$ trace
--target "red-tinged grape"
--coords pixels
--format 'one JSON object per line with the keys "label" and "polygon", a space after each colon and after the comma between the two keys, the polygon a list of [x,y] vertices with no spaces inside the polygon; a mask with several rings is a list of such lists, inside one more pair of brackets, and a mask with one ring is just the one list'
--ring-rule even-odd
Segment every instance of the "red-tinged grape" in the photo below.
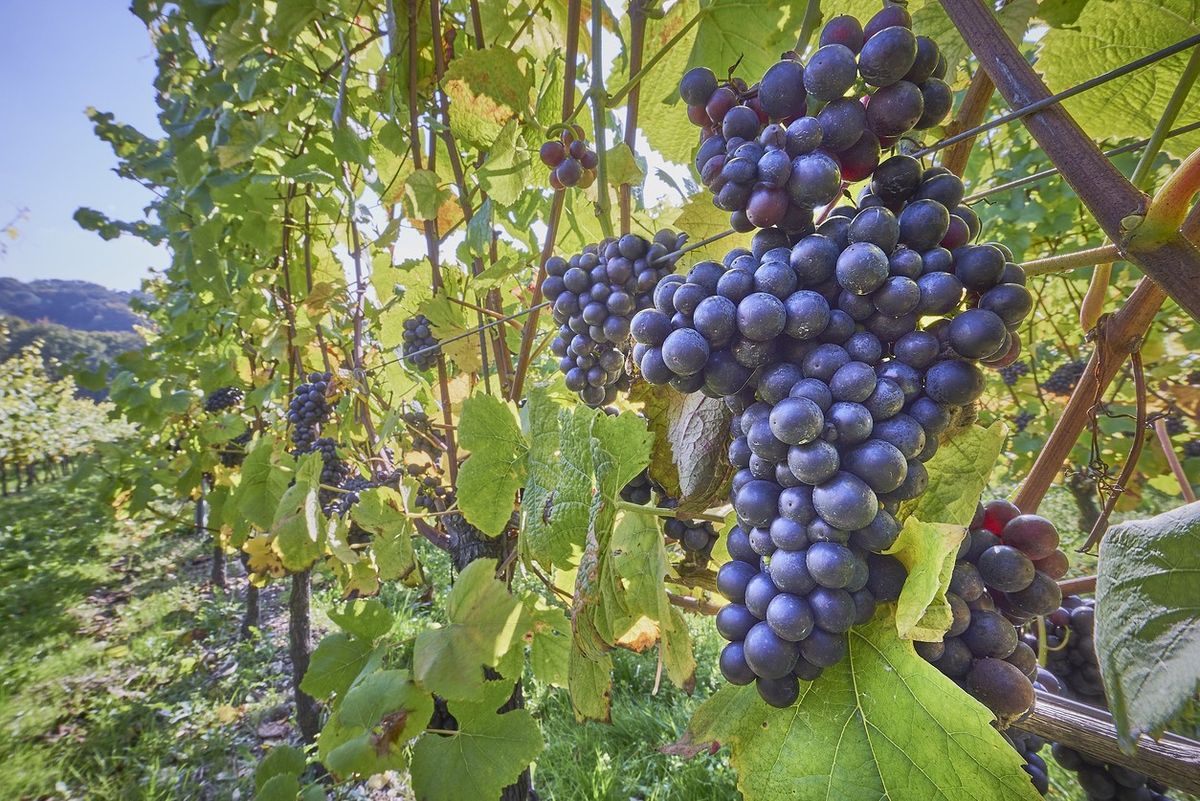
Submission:
{"label": "red-tinged grape", "polygon": [[903,5],[889,4],[870,18],[863,29],[865,38],[869,40],[882,30],[894,26],[898,26],[911,29],[912,23],[911,15]]}
{"label": "red-tinged grape", "polygon": [[917,56],[913,66],[905,76],[904,80],[920,85],[931,77],[936,68],[940,55],[940,51],[935,41],[928,37],[918,35],[916,39],[917,47]]}
{"label": "red-tinged grape", "polygon": [[893,84],[902,79],[914,65],[917,54],[916,38],[908,28],[895,25],[883,29],[868,38],[858,58],[859,71],[864,81],[871,86],[884,87]]}
{"label": "red-tinged grape", "polygon": [[1054,554],[1059,544],[1059,535],[1052,522],[1040,515],[1023,514],[1014,517],[1007,521],[1000,532],[1000,537],[1004,543],[1020,550],[1033,560],[1044,559]]}
{"label": "red-tinged grape", "polygon": [[708,126],[712,122],[707,109],[703,103],[699,105],[691,105],[687,106],[687,115],[690,122],[695,125],[702,128]]}
{"label": "red-tinged grape", "polygon": [[924,103],[921,91],[917,86],[907,81],[900,80],[878,90],[872,96],[866,110],[868,126],[880,137],[900,136],[912,129],[924,112]]}
{"label": "red-tinged grape", "polygon": [[1031,683],[1017,667],[1000,659],[989,658],[978,660],[971,669],[967,677],[967,686],[973,696],[1001,718],[1010,718],[1023,714],[1033,705],[1035,698]]}
{"label": "red-tinged grape", "polygon": [[736,106],[738,101],[737,94],[728,85],[717,89],[710,97],[704,107],[710,120],[715,124],[721,125],[728,112]]}
{"label": "red-tinged grape", "polygon": [[943,122],[953,106],[953,93],[949,85],[939,78],[933,77],[920,84],[920,90],[923,101],[923,110],[922,114],[913,127],[919,130],[923,130],[937,126]]}
{"label": "red-tinged grape", "polygon": [[864,130],[856,143],[837,153],[837,159],[841,167],[842,180],[853,183],[870,176],[879,163],[881,152],[879,140],[874,133],[869,130]]}
{"label": "red-tinged grape", "polygon": [[540,148],[539,155],[543,163],[547,166],[553,168],[558,166],[566,156],[566,147],[559,141],[553,139],[542,144]]}
{"label": "red-tinged grape", "polygon": [[752,191],[745,210],[747,217],[751,223],[760,228],[767,228],[779,224],[787,213],[789,202],[788,192],[781,188],[761,187]]}
{"label": "red-tinged grape", "polygon": [[970,233],[966,222],[956,215],[952,214],[950,217],[947,233],[941,241],[940,246],[948,250],[953,251],[967,244],[970,238]]}
{"label": "red-tinged grape", "polygon": [[1066,554],[1060,550],[1056,550],[1054,553],[1047,557],[1035,561],[1034,564],[1037,570],[1045,574],[1050,578],[1056,580],[1062,579],[1067,573],[1069,569],[1069,560]]}
{"label": "red-tinged grape", "polygon": [[826,23],[822,30],[818,44],[822,47],[831,44],[841,44],[857,54],[861,49],[865,39],[863,27],[856,17],[849,15],[840,15],[832,18]]}

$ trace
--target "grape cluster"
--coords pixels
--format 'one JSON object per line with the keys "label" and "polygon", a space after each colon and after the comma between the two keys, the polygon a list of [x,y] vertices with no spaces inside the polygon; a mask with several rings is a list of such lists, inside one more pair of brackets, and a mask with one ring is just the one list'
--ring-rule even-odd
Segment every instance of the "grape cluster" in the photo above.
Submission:
{"label": "grape cluster", "polygon": [[1083,360],[1073,360],[1058,366],[1040,386],[1043,390],[1052,394],[1063,395],[1068,395],[1072,393],[1081,379],[1086,369],[1087,362]]}
{"label": "grape cluster", "polygon": [[238,467],[244,462],[246,455],[245,446],[250,442],[253,432],[249,429],[226,443],[219,449],[219,459],[224,467]]}
{"label": "grape cluster", "polygon": [[635,313],[652,305],[652,293],[660,279],[671,272],[676,257],[671,255],[686,241],[686,236],[664,229],[658,232],[651,243],[637,235],[627,234],[617,239],[607,239],[568,259],[555,256],[548,260],[542,290],[544,297],[553,303],[553,318],[560,328],[550,347],[565,375],[565,385],[590,406],[596,407],[613,401],[620,386],[628,381],[625,366],[631,321]]}
{"label": "grape cluster", "polygon": [[213,391],[205,400],[204,411],[210,413],[215,413],[239,406],[244,398],[244,391],[239,387],[226,386]]}
{"label": "grape cluster", "polygon": [[[1047,637],[1049,668],[1039,670],[1035,687],[1057,695],[1073,695],[1097,706],[1106,707],[1094,649],[1090,644],[1094,620],[1094,601],[1067,595],[1061,607],[1046,618],[1050,631]],[[1166,786],[1126,767],[1107,763],[1077,751],[1061,743],[1052,743],[1051,753],[1057,763],[1066,770],[1074,772],[1087,801],[1170,801]],[[1040,737],[1010,729],[1009,736],[1025,758],[1034,784],[1043,796],[1048,792],[1039,780],[1045,771],[1045,762],[1037,752],[1047,743]],[[1057,648],[1073,640],[1087,644],[1064,658]],[[1026,643],[1037,649],[1037,638],[1026,633]]]}
{"label": "grape cluster", "polygon": [[812,228],[812,208],[832,203],[848,184],[870,176],[883,152],[911,130],[932,128],[942,122],[952,107],[953,95],[944,78],[948,67],[933,39],[912,34],[912,18],[902,6],[888,6],[862,26],[856,18],[844,15],[831,19],[821,32],[820,45],[805,65],[794,51],[786,54],[751,87],[738,77],[720,84],[712,71],[700,66],[685,73],[678,87],[690,120],[701,128],[701,143],[694,162],[703,183],[712,191],[714,205],[731,213],[731,227],[740,231],[778,226],[791,233],[805,233]]}
{"label": "grape cluster", "polygon": [[655,484],[650,478],[648,470],[643,470],[626,484],[620,491],[621,500],[640,505],[646,505],[651,502],[653,493],[656,488]]}
{"label": "grape cluster", "polygon": [[[718,537],[716,530],[711,522],[682,518],[666,518],[663,522],[664,535],[670,541],[677,542],[688,555],[707,560]],[[649,504],[656,495],[655,504],[661,508],[673,509],[678,507],[678,499],[666,497],[665,492],[650,478],[648,470],[643,470],[623,487],[620,493],[622,500],[641,505]]]}
{"label": "grape cluster", "polygon": [[1013,426],[1017,432],[1022,432],[1027,428],[1028,424],[1034,420],[1036,415],[1028,411],[1023,410],[1012,418]]}
{"label": "grape cluster", "polygon": [[[1062,605],[1044,618],[1046,629],[1047,667],[1065,686],[1071,696],[1092,705],[1107,706],[1094,643],[1095,601],[1072,595],[1063,598]],[[1036,650],[1039,646],[1037,627],[1031,626],[1024,635],[1024,641]]]}
{"label": "grape cluster", "polygon": [[1017,361],[1010,365],[999,370],[1000,375],[1003,381],[1006,386],[1012,386],[1016,384],[1020,377],[1028,374],[1028,365],[1023,361]]}
{"label": "grape cluster", "polygon": [[1056,582],[1067,570],[1067,556],[1058,548],[1059,536],[1051,521],[1038,515],[1024,514],[1007,500],[993,500],[979,507],[961,546],[946,595],[953,621],[941,642],[917,643],[917,651],[1002,719],[1012,719],[1026,712],[1034,703],[1033,682],[1037,680],[1039,667],[1035,649],[1021,639],[1017,626],[1056,609],[1063,598]]}
{"label": "grape cluster", "polygon": [[1179,410],[1174,410],[1165,417],[1165,428],[1170,437],[1181,436],[1189,432],[1189,425]]}
{"label": "grape cluster", "polygon": [[[366,478],[356,474],[348,474],[336,485],[339,491],[331,494],[329,501],[322,508],[327,517],[338,517],[345,516],[360,499],[361,493],[381,485],[379,481]],[[353,544],[362,544],[357,541]]]}
{"label": "grape cluster", "polygon": [[330,400],[333,390],[333,378],[331,373],[309,373],[306,383],[299,384],[295,389],[287,413],[287,418],[292,427],[291,436],[297,455],[307,453],[313,449],[321,427],[329,418],[332,412]]}
{"label": "grape cluster", "polygon": [[403,321],[403,355],[415,368],[422,371],[432,369],[437,363],[439,351],[426,349],[435,348],[440,343],[432,334],[431,322],[424,314],[418,314]]}
{"label": "grape cluster", "polygon": [[1049,774],[1048,767],[1044,759],[1040,754],[1041,749],[1046,745],[1046,741],[1036,735],[1010,728],[1003,734],[1024,761],[1024,770],[1029,774],[1031,782],[1042,797],[1049,793]]}
{"label": "grape cluster", "polygon": [[1183,448],[1182,448],[1185,458],[1195,458],[1200,457],[1200,439],[1196,440],[1192,440],[1184,444]]}
{"label": "grape cluster", "polygon": [[412,449],[418,452],[426,454],[434,463],[440,459],[445,449],[444,443],[433,427],[428,414],[418,401],[410,401],[403,410],[402,419],[409,431]]}
{"label": "grape cluster", "polygon": [[580,126],[572,124],[564,127],[559,138],[549,140],[542,144],[539,153],[542,162],[551,169],[550,180],[551,187],[556,190],[578,186],[585,189],[595,181],[598,162],[597,154],[587,146],[583,130]]}

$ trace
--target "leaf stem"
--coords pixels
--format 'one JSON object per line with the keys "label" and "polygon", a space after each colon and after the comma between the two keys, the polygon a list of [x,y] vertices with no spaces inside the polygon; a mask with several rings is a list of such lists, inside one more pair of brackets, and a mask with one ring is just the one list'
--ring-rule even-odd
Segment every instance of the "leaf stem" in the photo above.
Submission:
{"label": "leaf stem", "polygon": [[796,53],[802,56],[808,47],[811,38],[822,18],[820,0],[808,0],[800,32],[798,36],[795,48]]}
{"label": "leaf stem", "polygon": [[619,509],[666,518],[675,518],[687,520],[701,520],[711,522],[723,523],[725,519],[721,516],[704,513],[694,513],[682,512],[676,508],[670,508],[642,505],[619,499],[616,504]]}
{"label": "leaf stem", "polygon": [[702,8],[694,15],[638,70],[627,81],[618,91],[608,97],[608,107],[615,107],[670,51],[700,20],[706,11]]}

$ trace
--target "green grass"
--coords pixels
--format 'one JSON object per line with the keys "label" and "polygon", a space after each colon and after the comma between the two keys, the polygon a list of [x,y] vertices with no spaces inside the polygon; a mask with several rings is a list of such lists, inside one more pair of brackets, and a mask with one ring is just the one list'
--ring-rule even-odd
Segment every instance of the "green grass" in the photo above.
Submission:
{"label": "green grass", "polygon": [[191,536],[156,537],[148,524],[115,522],[95,503],[88,484],[73,490],[58,482],[0,501],[0,716],[0,798],[193,799],[200,783],[225,798],[256,759],[238,708],[253,696],[269,701],[273,689],[254,678],[269,655],[235,640],[238,611],[235,599],[210,595],[198,580],[196,560],[206,551],[204,542]]}

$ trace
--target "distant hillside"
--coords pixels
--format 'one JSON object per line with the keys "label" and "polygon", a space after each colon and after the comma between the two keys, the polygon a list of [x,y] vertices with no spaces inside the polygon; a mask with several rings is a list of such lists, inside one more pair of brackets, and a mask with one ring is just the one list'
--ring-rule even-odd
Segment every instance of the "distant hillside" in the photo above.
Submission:
{"label": "distant hillside", "polygon": [[20,318],[27,321],[55,323],[79,331],[102,332],[131,332],[140,319],[129,307],[133,293],[115,291],[91,282],[49,279],[35,280],[27,283],[15,278],[0,277],[0,314]]}
{"label": "distant hillside", "polygon": [[[43,357],[48,373],[56,378],[63,378],[82,367],[92,372],[103,363],[110,363],[122,353],[141,347],[143,342],[140,336],[132,331],[79,331],[53,323],[31,323],[16,317],[0,315],[0,362],[4,362],[35,341],[41,341]],[[100,400],[108,394],[106,390],[96,392],[80,390],[80,393]]]}

